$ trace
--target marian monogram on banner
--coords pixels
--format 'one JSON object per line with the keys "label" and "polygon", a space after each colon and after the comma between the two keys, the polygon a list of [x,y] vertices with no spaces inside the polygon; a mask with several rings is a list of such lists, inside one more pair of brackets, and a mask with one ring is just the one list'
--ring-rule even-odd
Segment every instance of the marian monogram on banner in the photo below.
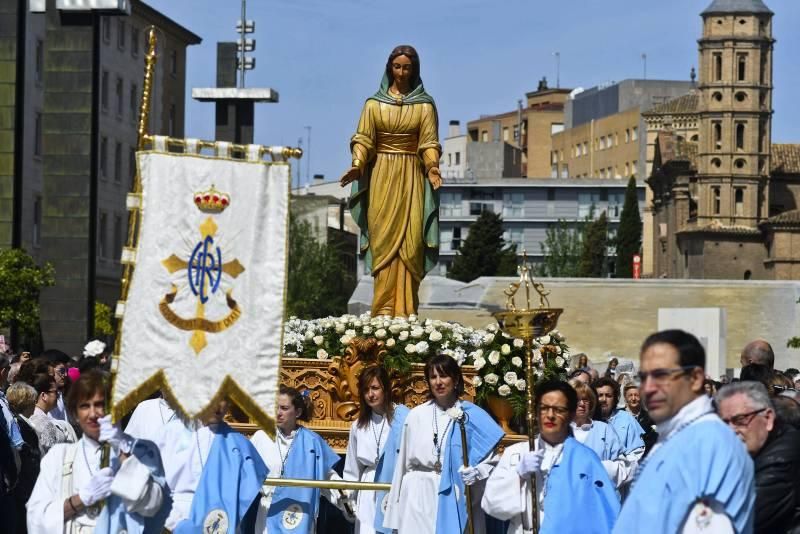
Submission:
{"label": "marian monogram on banner", "polygon": [[170,306],[178,293],[178,287],[173,284],[158,306],[162,315],[170,324],[182,330],[193,332],[189,343],[197,355],[207,346],[206,333],[217,333],[225,330],[235,323],[241,315],[241,310],[232,296],[232,289],[227,290],[221,296],[225,298],[228,313],[218,318],[207,318],[205,308],[209,299],[220,296],[220,284],[224,273],[235,280],[245,269],[236,258],[224,263],[222,250],[215,241],[217,235],[218,227],[211,215],[221,213],[231,204],[229,195],[216,191],[213,185],[208,191],[196,193],[194,197],[194,203],[201,212],[210,214],[198,227],[199,236],[190,256],[186,261],[174,254],[163,260],[162,264],[170,274],[184,270],[188,279],[188,288],[196,299],[196,312],[194,317],[182,317],[172,310]]}
{"label": "marian monogram on banner", "polygon": [[221,332],[231,326],[243,313],[231,295],[232,290],[225,291],[224,296],[228,314],[218,318],[207,318],[205,307],[209,299],[218,297],[223,273],[236,280],[245,270],[236,258],[223,262],[222,250],[215,241],[218,228],[211,215],[222,213],[231,203],[229,196],[216,190],[212,184],[210,190],[194,194],[194,203],[201,212],[211,214],[198,226],[199,237],[190,257],[185,260],[173,254],[161,262],[170,274],[184,270],[189,281],[188,288],[197,301],[195,317],[182,317],[173,311],[170,306],[178,293],[178,288],[174,283],[159,305],[159,309],[166,320],[176,328],[191,331],[192,335],[189,344],[197,355],[206,347],[206,333]]}

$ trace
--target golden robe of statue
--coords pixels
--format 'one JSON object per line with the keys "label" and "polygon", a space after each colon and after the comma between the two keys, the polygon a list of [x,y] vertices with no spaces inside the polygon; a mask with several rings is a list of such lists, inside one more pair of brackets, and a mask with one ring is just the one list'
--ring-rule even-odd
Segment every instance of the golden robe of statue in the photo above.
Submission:
{"label": "golden robe of statue", "polygon": [[371,315],[406,316],[417,313],[419,284],[427,271],[435,265],[438,255],[438,200],[435,189],[441,184],[438,167],[441,150],[438,140],[438,122],[434,103],[424,90],[417,74],[415,82],[409,82],[406,92],[394,93],[388,83],[388,71],[398,56],[390,57],[381,90],[364,104],[356,133],[351,140],[353,166],[342,179],[344,185],[349,177],[359,180],[354,184],[350,202],[353,216],[361,227],[361,250],[374,278],[374,292]]}

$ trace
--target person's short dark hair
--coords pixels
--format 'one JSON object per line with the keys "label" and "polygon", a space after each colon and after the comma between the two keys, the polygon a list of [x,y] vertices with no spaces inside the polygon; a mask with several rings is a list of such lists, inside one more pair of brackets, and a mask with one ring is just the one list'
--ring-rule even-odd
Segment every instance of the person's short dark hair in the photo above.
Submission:
{"label": "person's short dark hair", "polygon": [[770,392],[772,389],[772,372],[768,366],[761,364],[752,363],[745,366],[741,369],[740,376],[740,381],[754,381],[761,382]]}
{"label": "person's short dark hair", "polygon": [[279,391],[279,395],[285,395],[289,398],[291,403],[294,408],[300,410],[300,413],[296,420],[305,421],[310,421],[312,414],[312,403],[309,390],[305,390],[302,392],[294,388],[286,386],[280,386]]}
{"label": "person's short dark hair", "polygon": [[540,381],[535,387],[534,392],[534,396],[535,408],[538,414],[542,397],[548,393],[557,391],[562,393],[567,398],[567,407],[571,416],[574,416],[577,409],[578,399],[577,393],[573,387],[567,383],[556,379]]}
{"label": "person's short dark hair", "polygon": [[704,370],[706,360],[705,351],[702,345],[694,335],[679,329],[671,329],[654,333],[647,337],[641,347],[640,354],[642,354],[650,347],[657,344],[669,344],[677,350],[679,357],[679,365],[683,367],[698,367]]}
{"label": "person's short dark hair", "polygon": [[609,377],[604,376],[599,378],[590,385],[594,391],[596,395],[599,388],[605,386],[611,387],[614,398],[614,407],[618,404],[620,397],[620,384],[613,379]]}
{"label": "person's short dark hair", "polygon": [[592,377],[591,373],[584,368],[580,368],[575,370],[570,374],[568,378],[571,379],[575,378],[582,374],[586,374],[589,378],[590,383],[592,379]]}
{"label": "person's short dark hair", "polygon": [[92,356],[88,357],[83,357],[78,363],[78,368],[81,374],[88,372],[92,370],[101,370],[102,366],[98,358]]}
{"label": "person's short dark hair", "polygon": [[17,381],[22,381],[33,385],[32,382],[36,374],[50,374],[50,371],[53,366],[52,361],[39,357],[37,358],[33,358],[23,363],[22,364],[17,375]]}
{"label": "person's short dark hair", "polygon": [[800,376],[800,370],[799,370],[795,368],[787,368],[784,372],[785,375],[794,380],[799,374]]}
{"label": "person's short dark hair", "polygon": [[60,350],[56,349],[47,349],[41,353],[39,357],[47,360],[51,362],[55,366],[60,364],[69,365],[73,360],[65,353]]}
{"label": "person's short dark hair", "polygon": [[39,394],[48,392],[56,388],[56,383],[54,378],[48,374],[44,373],[39,373],[34,376],[30,385],[36,390],[37,394],[37,399]]}
{"label": "person's short dark hair", "polygon": [[66,404],[67,412],[75,418],[77,415],[77,409],[80,403],[91,398],[98,393],[102,393],[108,401],[109,389],[109,375],[100,371],[94,370],[86,373],[82,373],[79,379],[72,385],[68,394]]}
{"label": "person's short dark hair", "polygon": [[360,409],[357,426],[360,428],[366,428],[370,420],[372,409],[366,404],[365,397],[365,393],[373,379],[377,379],[382,387],[384,395],[384,401],[383,406],[387,421],[393,420],[394,410],[392,399],[391,384],[388,371],[381,365],[374,365],[364,368],[358,378],[358,385]]}
{"label": "person's short dark hair", "polygon": [[425,362],[424,373],[425,379],[429,386],[429,394],[430,392],[430,378],[434,369],[438,374],[447,376],[453,379],[454,383],[454,391],[459,398],[464,392],[464,382],[462,372],[460,367],[454,358],[443,354],[439,354],[431,357]]}
{"label": "person's short dark hair", "polygon": [[792,398],[780,395],[773,398],[772,400],[776,413],[777,420],[782,424],[795,429],[800,430],[800,404]]}

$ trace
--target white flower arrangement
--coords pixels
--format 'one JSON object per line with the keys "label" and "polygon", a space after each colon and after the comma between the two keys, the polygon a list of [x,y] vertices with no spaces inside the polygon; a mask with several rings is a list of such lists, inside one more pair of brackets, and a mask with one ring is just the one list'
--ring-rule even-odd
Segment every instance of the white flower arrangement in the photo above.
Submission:
{"label": "white flower arrangement", "polygon": [[511,360],[513,366],[518,367],[522,367],[523,365],[523,359],[518,356],[513,356]]}
{"label": "white flower arrangement", "polygon": [[507,384],[512,385],[517,384],[515,383],[519,380],[515,372],[511,371],[504,373],[504,380]]}
{"label": "white flower arrangement", "polygon": [[489,363],[493,365],[497,365],[499,363],[500,359],[500,352],[495,350],[496,351],[491,351],[488,357]]}
{"label": "white flower arrangement", "polygon": [[320,335],[317,335],[312,338],[315,344],[315,345],[320,346],[322,345],[324,341],[324,337]]}
{"label": "white flower arrangement", "polygon": [[83,350],[83,357],[97,357],[105,352],[106,344],[99,340],[95,339],[86,344]]}
{"label": "white flower arrangement", "polygon": [[463,418],[464,414],[463,410],[458,403],[447,410],[446,413],[451,419],[455,421],[459,421]]}

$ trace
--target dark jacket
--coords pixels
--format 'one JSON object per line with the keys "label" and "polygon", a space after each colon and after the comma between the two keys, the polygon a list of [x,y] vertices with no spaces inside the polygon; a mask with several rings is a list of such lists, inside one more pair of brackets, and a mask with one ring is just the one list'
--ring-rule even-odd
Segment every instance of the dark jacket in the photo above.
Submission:
{"label": "dark jacket", "polygon": [[754,458],[756,495],[755,512],[755,533],[771,534],[800,532],[800,431],[779,425],[770,434],[764,446]]}

